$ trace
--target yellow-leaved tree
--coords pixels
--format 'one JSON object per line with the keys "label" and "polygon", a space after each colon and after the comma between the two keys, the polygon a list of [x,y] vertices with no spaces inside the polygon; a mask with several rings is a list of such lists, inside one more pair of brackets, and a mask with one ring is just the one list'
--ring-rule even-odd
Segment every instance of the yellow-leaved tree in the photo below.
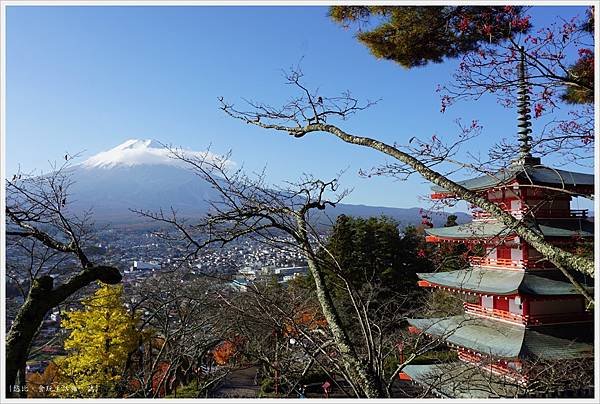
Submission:
{"label": "yellow-leaved tree", "polygon": [[81,310],[64,312],[61,327],[71,331],[64,344],[67,355],[55,361],[59,371],[59,384],[53,394],[60,397],[117,397],[124,383],[123,376],[128,356],[137,346],[140,335],[136,328],[139,318],[137,314],[129,312],[123,301],[123,286],[100,284],[100,288],[91,296],[82,301],[84,308]]}

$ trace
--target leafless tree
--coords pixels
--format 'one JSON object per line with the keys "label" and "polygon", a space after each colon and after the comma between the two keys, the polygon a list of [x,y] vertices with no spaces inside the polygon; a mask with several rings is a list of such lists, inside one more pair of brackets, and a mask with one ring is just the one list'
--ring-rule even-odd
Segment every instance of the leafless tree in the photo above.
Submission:
{"label": "leafless tree", "polygon": [[[564,118],[549,120],[541,132],[533,135],[533,145],[539,155],[559,154],[565,163],[574,163],[588,166],[593,165],[594,119],[594,75],[593,71],[594,51],[594,7],[589,7],[585,15],[579,15],[570,19],[558,18],[550,24],[531,29],[525,33],[519,33],[511,26],[487,27],[495,31],[514,32],[506,41],[497,43],[482,43],[477,50],[466,53],[461,57],[459,65],[450,82],[437,88],[442,97],[442,110],[459,100],[477,100],[487,94],[492,94],[505,106],[513,107],[515,103],[513,92],[519,81],[518,73],[519,53],[525,51],[529,85],[535,119],[559,109],[569,109]],[[513,142],[502,141],[492,152],[491,159],[501,157],[505,162],[518,154]],[[530,18],[525,12],[520,18],[521,22],[531,27]]]}
{"label": "leafless tree", "polygon": [[[292,251],[301,251],[306,260],[313,283],[311,295],[327,327],[310,330],[298,320],[298,296],[281,301],[281,296],[266,296],[264,290],[253,288],[240,298],[222,294],[221,298],[243,333],[257,337],[252,348],[246,345],[247,355],[258,360],[281,377],[288,377],[289,394],[300,379],[294,378],[306,373],[312,366],[341,375],[349,387],[349,394],[360,397],[383,397],[391,395],[391,387],[401,369],[422,352],[440,344],[438,340],[421,346],[417,343],[409,360],[389,369],[390,358],[397,354],[397,343],[402,337],[402,324],[409,312],[396,310],[408,296],[374,304],[378,286],[357,290],[343,274],[343,270],[327,250],[322,235],[315,227],[327,206],[334,207],[345,195],[347,191],[339,191],[337,180],[327,182],[309,177],[298,183],[281,188],[267,186],[261,173],[251,179],[240,169],[233,170],[228,164],[228,155],[217,159],[188,156],[184,151],[171,148],[173,157],[185,161],[201,180],[208,182],[218,193],[219,197],[210,202],[211,211],[197,223],[188,223],[178,217],[176,211],[166,212],[137,211],[144,216],[170,225],[174,231],[163,233],[162,237],[186,246],[190,258],[212,245],[222,246],[242,237],[251,237],[263,243]],[[347,292],[354,322],[346,324],[332,295],[332,286],[325,275],[327,269],[333,272],[337,281]],[[300,349],[304,362],[285,361],[281,354],[285,333],[296,333],[298,345],[286,353],[295,357]],[[260,346],[267,340],[280,342]]]}
{"label": "leafless tree", "polygon": [[527,398],[588,397],[593,389],[593,357],[562,361],[560,366],[556,366],[555,362],[532,358],[519,360],[521,371],[499,371],[498,359],[490,356],[482,355],[477,363],[467,363],[459,361],[433,364],[430,369],[419,377],[419,383],[423,386],[419,393],[420,397],[440,396],[446,398]]}
{"label": "leafless tree", "polygon": [[[6,338],[6,364],[5,385],[8,396],[12,396],[18,374],[20,384],[25,384],[25,366],[33,340],[44,318],[50,310],[64,302],[71,296],[97,280],[113,285],[121,281],[119,270],[110,264],[93,262],[89,252],[94,236],[90,212],[77,216],[69,210],[72,195],[68,192],[72,182],[69,173],[70,162],[66,161],[62,166],[54,167],[50,174],[38,176],[28,176],[18,174],[6,182],[7,249],[13,253],[8,261],[7,274],[17,285],[24,297],[24,302],[18,310]],[[57,285],[55,279],[61,280]]]}
{"label": "leafless tree", "polygon": [[[398,162],[396,169],[407,174],[417,173],[427,180],[443,188],[458,198],[469,202],[487,212],[510,229],[555,265],[588,300],[593,301],[593,297],[581,286],[571,273],[579,271],[591,276],[595,275],[593,261],[586,257],[578,256],[548,243],[541,234],[528,226],[525,222],[505,211],[497,204],[449,179],[447,175],[434,170],[435,166],[449,159],[443,152],[444,159],[432,157],[438,154],[428,152],[414,154],[397,145],[390,145],[372,138],[354,135],[343,130],[331,122],[344,120],[355,113],[370,106],[371,102],[362,104],[349,95],[330,98],[310,91],[302,82],[303,74],[298,68],[293,68],[286,76],[287,83],[299,92],[299,96],[277,108],[254,102],[248,102],[248,109],[240,109],[220,98],[222,110],[230,116],[243,122],[263,128],[283,132],[299,139],[313,132],[321,132],[330,134],[345,142],[374,149],[392,158]],[[452,148],[437,146],[442,151]],[[420,154],[425,154],[424,160],[420,161]]]}
{"label": "leafless tree", "polygon": [[174,393],[179,386],[197,382],[198,395],[202,393],[227,373],[222,370],[207,371],[206,365],[210,351],[222,338],[218,327],[223,325],[220,314],[214,304],[213,290],[218,283],[214,280],[190,276],[186,268],[153,275],[131,286],[128,295],[130,308],[142,313],[142,321],[140,325],[141,339],[138,350],[130,355],[125,371],[127,384],[124,388],[127,397],[155,398]]}

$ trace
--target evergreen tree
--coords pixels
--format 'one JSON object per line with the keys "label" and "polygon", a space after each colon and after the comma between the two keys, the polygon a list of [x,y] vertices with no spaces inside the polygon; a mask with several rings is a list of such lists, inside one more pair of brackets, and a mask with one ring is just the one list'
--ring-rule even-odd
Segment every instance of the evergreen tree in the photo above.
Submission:
{"label": "evergreen tree", "polygon": [[375,57],[394,61],[404,67],[410,68],[425,65],[431,62],[439,63],[448,58],[455,58],[471,51],[479,49],[482,43],[498,43],[508,38],[517,32],[526,32],[529,28],[529,24],[521,19],[521,7],[494,6],[490,7],[463,6],[335,6],[330,8],[330,16],[334,21],[346,26],[358,23],[362,27],[356,37],[368,47]]}
{"label": "evergreen tree", "polygon": [[[524,15],[525,7],[511,6],[332,6],[329,12],[331,19],[345,27],[353,25],[358,26],[357,39],[366,46],[376,58],[391,60],[406,68],[424,66],[430,63],[440,63],[446,60],[462,57],[471,52],[484,52],[492,45],[501,45],[508,40],[513,39],[519,34],[530,33],[532,25],[528,16]],[[592,33],[592,46],[578,48],[578,59],[563,72],[558,73],[539,70],[540,76],[563,83],[565,90],[561,97],[563,101],[573,104],[592,104],[594,100],[594,58],[593,41],[594,19],[593,8],[589,7],[585,20],[580,26],[566,29],[558,33],[569,36],[574,31]],[[551,47],[545,53],[555,52],[552,57],[562,61],[563,52]],[[543,112],[543,104],[539,104],[536,114]],[[549,96],[552,86],[548,86],[545,96]],[[489,86],[494,87],[493,81],[487,80]],[[496,66],[497,61],[485,62]],[[534,41],[541,41],[532,33]],[[533,50],[532,54],[538,54],[541,50]]]}
{"label": "evergreen tree", "polygon": [[431,264],[422,251],[425,238],[412,227],[406,227],[403,235],[399,232],[398,223],[387,217],[356,218],[342,215],[337,218],[324,250],[320,253],[323,261],[327,263],[329,284],[336,285],[333,292],[338,302],[343,302],[346,298],[345,287],[339,281],[335,272],[339,271],[358,291],[376,288],[379,299],[384,300],[398,293],[403,294],[413,293],[418,290],[416,272],[430,272]]}
{"label": "evergreen tree", "polygon": [[65,341],[64,346],[68,353],[66,357],[60,358],[56,362],[60,372],[60,383],[56,395],[62,397],[106,397],[117,396],[128,356],[137,346],[139,335],[136,329],[137,316],[129,312],[122,301],[123,286],[102,285],[94,295],[83,300],[83,310],[64,312],[61,324],[64,329],[70,330],[70,334]]}

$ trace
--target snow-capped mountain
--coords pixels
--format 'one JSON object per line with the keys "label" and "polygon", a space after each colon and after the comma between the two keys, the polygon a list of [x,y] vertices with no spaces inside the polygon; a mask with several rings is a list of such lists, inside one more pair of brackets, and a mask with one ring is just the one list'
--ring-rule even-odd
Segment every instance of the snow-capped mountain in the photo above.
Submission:
{"label": "snow-capped mountain", "polygon": [[[103,168],[128,167],[144,165],[162,165],[184,167],[186,164],[177,159],[172,158],[171,153],[165,146],[156,140],[148,139],[144,140],[134,139],[129,139],[123,143],[107,151],[98,153],[83,162],[83,168]],[[191,156],[203,157],[212,156],[211,152],[200,152],[185,150],[185,154]]]}
{"label": "snow-capped mountain", "polygon": [[[199,217],[207,212],[210,200],[214,200],[219,196],[209,185],[190,171],[186,163],[170,157],[170,152],[161,143],[154,140],[131,139],[111,149],[99,153],[89,158],[82,163],[73,167],[73,184],[71,190],[71,206],[76,210],[93,209],[95,220],[100,223],[126,223],[143,221],[138,215],[132,213],[130,209],[145,210],[176,209],[182,217]],[[360,205],[340,204],[334,209],[327,209],[330,216],[345,214],[363,217],[385,215],[392,217],[405,224],[415,224],[421,221],[418,208],[391,208]],[[217,156],[205,151],[183,150],[189,157],[216,158]],[[442,223],[446,220],[444,215],[432,219],[437,223]],[[467,215],[459,214],[459,221],[463,222],[468,220]]]}
{"label": "snow-capped mountain", "polygon": [[[72,187],[73,200],[72,205],[77,210],[93,208],[95,219],[102,222],[139,220],[129,209],[148,209],[153,210],[174,208],[184,216],[199,215],[205,212],[208,205],[206,201],[214,198],[215,194],[211,187],[191,172],[183,161],[172,158],[169,150],[155,140],[130,139],[112,149],[96,154],[73,168],[73,178],[75,182]],[[184,150],[185,155],[205,158],[215,156],[209,152]]]}

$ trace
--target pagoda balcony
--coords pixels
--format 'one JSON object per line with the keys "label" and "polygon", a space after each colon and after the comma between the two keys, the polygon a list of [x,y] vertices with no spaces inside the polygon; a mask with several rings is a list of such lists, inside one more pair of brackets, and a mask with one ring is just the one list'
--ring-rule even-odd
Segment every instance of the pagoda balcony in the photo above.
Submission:
{"label": "pagoda balcony", "polygon": [[534,269],[555,268],[552,264],[544,260],[517,260],[500,258],[472,256],[468,258],[469,262],[472,266],[477,266],[490,268],[509,269],[516,269],[520,270],[525,269]]}
{"label": "pagoda balcony", "polygon": [[515,269],[525,269],[533,267],[531,266],[528,260],[518,260],[498,258],[472,256],[468,258],[471,265],[477,266],[488,267],[493,267]]}
{"label": "pagoda balcony", "polygon": [[528,323],[528,316],[526,316],[502,310],[486,308],[477,304],[464,302],[463,306],[465,310],[465,313],[475,316],[490,318],[507,321],[507,322],[524,325]]}
{"label": "pagoda balcony", "polygon": [[538,315],[524,315],[496,309],[486,308],[477,304],[471,303],[463,303],[465,313],[476,316],[500,320],[516,324],[527,325],[538,325],[558,323],[565,323],[578,322],[593,321],[593,313],[588,312],[574,313],[554,313]]}
{"label": "pagoda balcony", "polygon": [[[533,215],[537,218],[588,218],[588,209],[541,209],[535,210],[534,208]],[[491,213],[484,211],[472,211],[473,221],[481,221],[494,219]],[[527,209],[517,209],[515,210],[507,210],[507,212],[519,219],[521,218],[531,210]]]}
{"label": "pagoda balcony", "polygon": [[[484,211],[477,210],[472,212],[472,216],[474,221],[480,221],[485,220],[494,219],[492,214],[488,212]],[[509,213],[514,216],[514,217],[519,219],[522,218],[526,211],[525,209],[519,209],[515,210],[508,210],[505,212]]]}
{"label": "pagoda balcony", "polygon": [[588,218],[588,209],[547,209],[541,210],[541,209],[534,212],[534,215],[538,218]]}

